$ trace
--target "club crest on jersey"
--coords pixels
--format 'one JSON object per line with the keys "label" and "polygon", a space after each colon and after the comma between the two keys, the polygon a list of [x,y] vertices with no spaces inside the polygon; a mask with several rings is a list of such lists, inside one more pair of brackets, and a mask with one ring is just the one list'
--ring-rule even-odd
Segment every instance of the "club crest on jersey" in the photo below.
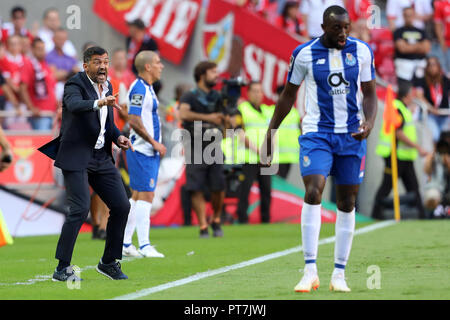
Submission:
{"label": "club crest on jersey", "polygon": [[152,177],[150,180],[150,186],[152,189],[155,185],[155,181]]}
{"label": "club crest on jersey", "polygon": [[356,63],[356,58],[350,53],[346,53],[345,63],[350,66],[354,66]]}

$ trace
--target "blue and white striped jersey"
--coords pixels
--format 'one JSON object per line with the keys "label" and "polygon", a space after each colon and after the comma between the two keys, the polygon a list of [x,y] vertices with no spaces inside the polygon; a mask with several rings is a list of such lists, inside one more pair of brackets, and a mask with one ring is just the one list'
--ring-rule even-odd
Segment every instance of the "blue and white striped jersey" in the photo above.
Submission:
{"label": "blue and white striped jersey", "polygon": [[362,117],[361,113],[362,105],[362,94],[360,90],[360,83],[375,79],[374,59],[372,51],[367,43],[352,37],[348,37],[345,46],[342,50],[326,48],[322,44],[319,37],[297,47],[292,54],[287,81],[298,86],[304,79],[306,84],[305,105],[306,113],[302,122],[302,133],[315,132],[340,133],[357,132]]}
{"label": "blue and white striped jersey", "polygon": [[[152,85],[149,84],[143,79],[139,77],[131,84],[128,94],[128,113],[135,115],[140,116],[146,130],[152,138],[161,143],[161,122],[157,111],[159,102],[157,97],[153,89]],[[152,145],[146,141],[131,128],[130,139],[135,150],[148,156],[156,155]]]}

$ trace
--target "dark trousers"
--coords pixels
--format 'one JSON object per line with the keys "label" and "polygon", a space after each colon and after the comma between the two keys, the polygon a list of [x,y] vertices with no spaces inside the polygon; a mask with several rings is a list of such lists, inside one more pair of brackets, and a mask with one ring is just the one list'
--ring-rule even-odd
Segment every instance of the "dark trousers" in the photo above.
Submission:
{"label": "dark trousers", "polygon": [[270,222],[270,214],[271,192],[271,175],[261,175],[260,171],[260,167],[256,164],[243,164],[242,172],[245,177],[244,181],[241,184],[238,191],[239,197],[239,201],[237,211],[238,218],[240,223],[248,223],[248,218],[247,211],[249,206],[249,202],[248,200],[250,192],[251,187],[254,181],[258,180],[260,191],[260,202],[261,222],[266,223]]}
{"label": "dark trousers", "polygon": [[90,207],[90,195],[89,184],[110,209],[110,214],[107,225],[107,233],[104,252],[102,259],[105,262],[110,262],[115,259],[122,259],[122,251],[124,232],[128,217],[130,206],[119,172],[114,165],[110,156],[106,153],[104,149],[94,151],[93,156],[86,169],[79,171],[69,171],[63,170],[64,180],[69,208],[69,212],[64,223],[57,246],[55,257],[60,260],[70,262],[72,257],[74,246],[80,229],[87,217]]}
{"label": "dark trousers", "polygon": [[288,175],[292,164],[290,163],[281,163],[277,165],[279,166],[279,169],[277,175],[285,179],[286,179]]}
{"label": "dark trousers", "polygon": [[[398,176],[402,181],[408,193],[412,192],[415,196],[415,205],[419,213],[419,218],[423,218],[426,216],[420,195],[418,182],[416,176],[413,163],[412,161],[405,161],[397,160]],[[376,195],[372,212],[372,218],[379,219],[383,219],[383,200],[390,194],[392,187],[391,158],[384,158],[385,162],[385,169],[382,183],[378,190]]]}

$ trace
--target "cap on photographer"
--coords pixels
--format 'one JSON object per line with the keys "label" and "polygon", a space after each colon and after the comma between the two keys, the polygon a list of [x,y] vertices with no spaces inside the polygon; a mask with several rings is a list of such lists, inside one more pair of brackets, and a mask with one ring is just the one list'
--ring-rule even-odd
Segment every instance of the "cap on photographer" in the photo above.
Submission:
{"label": "cap on photographer", "polygon": [[220,219],[225,191],[225,177],[223,169],[223,156],[220,146],[222,138],[222,130],[225,120],[225,115],[221,112],[223,103],[220,93],[213,89],[218,81],[218,71],[215,62],[203,61],[196,65],[194,72],[196,87],[184,94],[180,100],[179,114],[183,123],[183,127],[189,133],[188,137],[184,137],[186,166],[186,188],[191,194],[192,206],[198,217],[201,238],[209,238],[208,225],[206,218],[206,203],[204,191],[211,192],[211,202],[214,210],[212,221],[213,236],[223,236]]}

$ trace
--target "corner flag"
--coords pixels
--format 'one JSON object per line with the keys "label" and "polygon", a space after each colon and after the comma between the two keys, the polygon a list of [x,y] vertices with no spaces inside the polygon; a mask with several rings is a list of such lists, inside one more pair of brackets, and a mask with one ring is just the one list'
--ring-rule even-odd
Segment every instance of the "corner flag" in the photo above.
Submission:
{"label": "corner flag", "polygon": [[397,158],[396,141],[396,137],[395,130],[400,126],[401,122],[400,116],[397,110],[394,106],[394,102],[393,91],[390,84],[387,89],[386,97],[385,102],[385,108],[383,114],[383,118],[385,126],[384,131],[386,134],[391,136],[391,158],[392,180],[394,208],[394,216],[396,221],[400,221],[400,209],[398,187],[398,177]]}
{"label": "corner flag", "polygon": [[2,211],[0,209],[0,247],[8,244],[12,244],[13,242],[13,240],[7,228],[6,223],[3,217]]}

